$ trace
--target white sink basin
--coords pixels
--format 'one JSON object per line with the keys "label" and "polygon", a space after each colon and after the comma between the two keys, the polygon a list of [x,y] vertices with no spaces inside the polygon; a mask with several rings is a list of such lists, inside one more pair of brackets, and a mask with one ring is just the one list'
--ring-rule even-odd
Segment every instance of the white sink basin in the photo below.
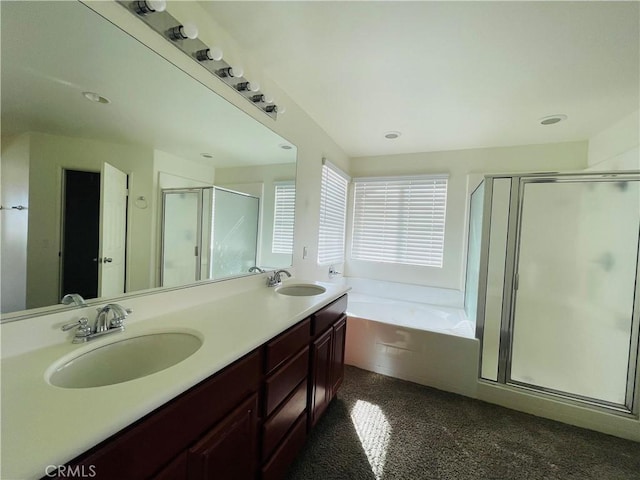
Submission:
{"label": "white sink basin", "polygon": [[170,367],[180,362],[195,353],[202,346],[202,340],[196,336],[189,333],[177,332],[165,332],[134,337],[101,346],[69,360],[64,360],[53,366],[48,379],[52,385],[65,388],[89,388],[116,384],[143,377]]}
{"label": "white sink basin", "polygon": [[287,285],[276,288],[276,292],[283,295],[292,296],[312,296],[321,294],[326,292],[325,288],[321,286],[312,284],[298,284],[294,285]]}

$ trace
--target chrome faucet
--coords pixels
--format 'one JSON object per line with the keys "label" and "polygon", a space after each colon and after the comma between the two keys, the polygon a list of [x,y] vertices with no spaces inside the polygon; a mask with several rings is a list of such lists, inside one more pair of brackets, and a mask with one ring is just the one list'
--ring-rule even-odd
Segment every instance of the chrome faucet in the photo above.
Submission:
{"label": "chrome faucet", "polygon": [[291,278],[291,274],[286,270],[278,270],[273,273],[273,275],[268,277],[267,282],[267,286],[270,287],[274,287],[278,286],[282,284],[281,274],[283,273],[287,275],[287,277]]}
{"label": "chrome faucet", "polygon": [[333,278],[337,276],[342,275],[342,272],[337,271],[333,265],[332,264],[329,268],[328,274],[329,278]]}
{"label": "chrome faucet", "polygon": [[257,272],[261,273],[265,273],[267,272],[263,269],[257,266],[251,266],[253,267],[249,268],[249,273]]}
{"label": "chrome faucet", "polygon": [[[95,325],[94,329],[96,333],[103,332],[116,328],[123,327],[124,320],[131,311],[130,309],[126,309],[118,304],[111,303],[97,309],[98,313],[95,321]],[[107,321],[110,313],[114,313],[111,321]]]}
{"label": "chrome faucet", "polygon": [[[97,309],[98,312],[93,327],[90,326],[87,318],[83,317],[76,321],[63,325],[61,330],[66,331],[77,328],[76,333],[72,341],[74,343],[82,343],[87,341],[110,333],[121,332],[125,330],[124,321],[128,314],[133,312],[131,309],[126,309],[118,304],[111,303]],[[111,320],[109,321],[109,314],[113,314]]]}
{"label": "chrome faucet", "polygon": [[79,307],[83,307],[87,305],[84,299],[80,294],[75,293],[71,293],[63,296],[62,300],[61,298],[61,303],[65,305],[69,305],[73,304]]}

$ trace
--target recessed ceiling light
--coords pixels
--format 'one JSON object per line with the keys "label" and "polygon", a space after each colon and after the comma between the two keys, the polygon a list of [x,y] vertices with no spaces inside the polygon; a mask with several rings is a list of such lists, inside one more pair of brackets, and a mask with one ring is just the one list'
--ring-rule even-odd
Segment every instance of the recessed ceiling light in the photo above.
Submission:
{"label": "recessed ceiling light", "polygon": [[384,137],[388,139],[395,139],[401,136],[401,132],[395,131],[389,131],[384,134]]}
{"label": "recessed ceiling light", "polygon": [[567,119],[567,115],[561,114],[555,114],[557,115],[552,115],[541,118],[539,121],[541,125],[552,125],[558,123]]}
{"label": "recessed ceiling light", "polygon": [[102,96],[94,92],[82,92],[83,96],[89,100],[93,102],[105,104],[107,104],[111,103],[111,101],[105,97]]}
{"label": "recessed ceiling light", "polygon": [[210,159],[213,158],[213,155],[209,153],[201,153],[201,156],[204,158]]}
{"label": "recessed ceiling light", "polygon": [[281,144],[278,146],[282,149],[287,150],[291,150],[293,147],[291,145],[285,144]]}

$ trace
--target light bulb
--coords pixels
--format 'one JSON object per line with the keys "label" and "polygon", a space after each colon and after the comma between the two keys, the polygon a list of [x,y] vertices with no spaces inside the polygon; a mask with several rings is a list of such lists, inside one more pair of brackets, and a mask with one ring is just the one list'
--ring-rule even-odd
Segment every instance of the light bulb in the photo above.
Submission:
{"label": "light bulb", "polygon": [[262,100],[265,103],[273,103],[274,99],[273,96],[272,96],[268,94],[264,94]]}
{"label": "light bulb", "polygon": [[158,12],[162,12],[166,10],[166,0],[146,0],[147,5],[149,6],[152,11]]}
{"label": "light bulb", "polygon": [[222,53],[221,49],[217,48],[211,49],[208,48],[197,51],[195,54],[196,59],[200,61],[220,61],[222,58]]}
{"label": "light bulb", "polygon": [[283,105],[277,105],[277,110],[276,110],[278,114],[284,114],[286,111],[286,107]]}
{"label": "light bulb", "polygon": [[166,10],[166,0],[139,0],[134,2],[135,12],[141,15],[145,15],[150,13],[159,12]]}
{"label": "light bulb", "polygon": [[189,39],[196,39],[198,35],[198,30],[197,26],[193,23],[189,22],[182,24],[181,32],[184,36],[185,37]]}
{"label": "light bulb", "polygon": [[215,61],[219,61],[222,60],[223,56],[223,52],[221,48],[219,47],[214,47],[209,49],[209,55],[211,59]]}
{"label": "light bulb", "polygon": [[247,89],[252,92],[258,92],[260,89],[260,84],[257,82],[251,81],[253,82],[249,82],[248,87]]}
{"label": "light bulb", "polygon": [[228,72],[229,76],[237,78],[239,78],[243,76],[244,72],[243,68],[239,66],[233,66],[229,68]]}

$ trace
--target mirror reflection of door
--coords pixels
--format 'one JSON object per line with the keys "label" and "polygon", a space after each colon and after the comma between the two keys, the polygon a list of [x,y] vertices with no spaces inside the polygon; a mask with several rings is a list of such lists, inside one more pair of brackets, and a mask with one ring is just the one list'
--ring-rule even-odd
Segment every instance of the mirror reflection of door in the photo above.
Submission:
{"label": "mirror reflection of door", "polygon": [[127,209],[127,174],[105,163],[101,172],[93,172],[65,169],[63,175],[62,229],[60,298],[67,293],[78,293],[87,299],[120,294],[125,292],[126,221]]}
{"label": "mirror reflection of door", "polygon": [[98,288],[100,297],[114,296],[125,292],[125,265],[127,210],[127,174],[105,162],[102,167],[101,190],[100,231],[100,249],[98,259]]}
{"label": "mirror reflection of door", "polygon": [[100,186],[100,173],[74,170],[63,170],[63,191],[61,273],[61,284],[60,299],[66,293],[78,293],[85,298],[96,298],[98,294],[98,270],[99,234]]}

